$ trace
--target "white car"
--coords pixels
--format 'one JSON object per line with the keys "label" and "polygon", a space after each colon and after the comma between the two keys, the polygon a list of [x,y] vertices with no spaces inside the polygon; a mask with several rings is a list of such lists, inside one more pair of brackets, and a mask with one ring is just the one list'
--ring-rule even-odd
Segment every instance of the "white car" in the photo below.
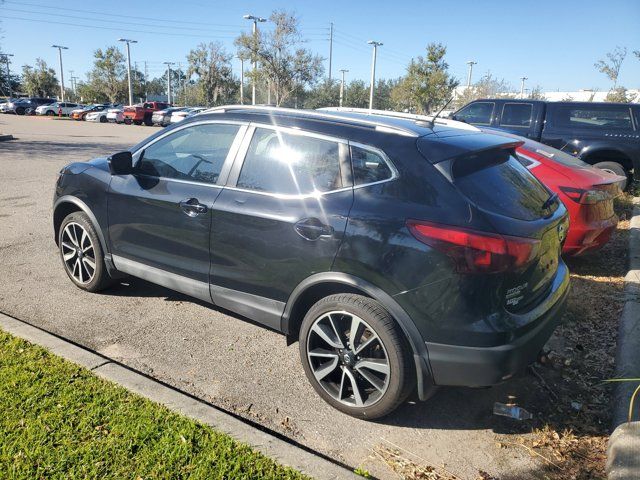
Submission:
{"label": "white car", "polygon": [[106,117],[108,122],[114,122],[118,124],[123,123],[124,123],[124,115],[123,108],[111,108],[107,110],[107,113]]}
{"label": "white car", "polygon": [[88,113],[85,117],[85,120],[89,122],[94,122],[105,123],[108,121],[107,116],[108,111],[104,110],[102,111],[96,111]]}
{"label": "white car", "polygon": [[83,106],[77,103],[61,102],[57,102],[49,105],[42,105],[36,108],[35,112],[37,116],[38,115],[56,116],[60,113],[65,116],[70,114],[74,110]]}
{"label": "white car", "polygon": [[205,107],[190,107],[172,113],[170,119],[170,123],[177,123],[184,120],[186,118],[196,114],[206,109]]}

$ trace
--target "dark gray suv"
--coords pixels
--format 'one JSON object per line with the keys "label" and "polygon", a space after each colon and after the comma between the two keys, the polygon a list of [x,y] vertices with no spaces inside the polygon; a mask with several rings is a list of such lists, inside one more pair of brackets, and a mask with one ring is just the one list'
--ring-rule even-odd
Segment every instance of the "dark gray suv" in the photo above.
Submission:
{"label": "dark gray suv", "polygon": [[124,274],[139,277],[239,313],[285,334],[291,342],[298,340],[303,367],[313,387],[327,402],[345,413],[365,418],[378,418],[392,411],[414,391],[424,400],[441,385],[489,386],[506,380],[532,362],[560,320],[570,277],[559,253],[568,227],[566,208],[514,158],[514,140],[484,133],[469,125],[372,111],[302,111],[277,108],[230,106],[210,110],[155,134],[128,151],[64,167],[57,181],[53,212],[54,234],[68,278],[81,288],[96,293]]}

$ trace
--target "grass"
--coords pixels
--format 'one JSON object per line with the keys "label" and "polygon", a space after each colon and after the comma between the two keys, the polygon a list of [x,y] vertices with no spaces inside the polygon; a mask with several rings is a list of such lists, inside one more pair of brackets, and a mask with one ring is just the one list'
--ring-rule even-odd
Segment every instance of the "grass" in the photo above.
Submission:
{"label": "grass", "polygon": [[89,371],[57,357],[38,347],[0,331],[0,479],[87,479],[124,478],[137,480],[185,478],[196,479],[304,479],[304,475],[283,466],[224,435],[95,376]]}

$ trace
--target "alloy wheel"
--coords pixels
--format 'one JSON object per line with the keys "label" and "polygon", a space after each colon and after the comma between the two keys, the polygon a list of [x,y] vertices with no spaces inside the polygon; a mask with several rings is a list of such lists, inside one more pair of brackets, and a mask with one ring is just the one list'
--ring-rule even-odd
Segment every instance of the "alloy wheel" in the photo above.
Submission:
{"label": "alloy wheel", "polygon": [[96,269],[95,250],[91,238],[85,229],[80,224],[73,222],[69,222],[65,227],[62,234],[60,247],[64,263],[71,276],[80,284],[86,284],[92,281],[95,275]]}
{"label": "alloy wheel", "polygon": [[344,311],[333,311],[323,314],[313,322],[307,340],[307,357],[314,376],[319,385],[336,400],[350,407],[367,407],[373,405],[383,397],[389,386],[390,372],[389,359],[385,348],[380,338],[369,324],[354,314]]}

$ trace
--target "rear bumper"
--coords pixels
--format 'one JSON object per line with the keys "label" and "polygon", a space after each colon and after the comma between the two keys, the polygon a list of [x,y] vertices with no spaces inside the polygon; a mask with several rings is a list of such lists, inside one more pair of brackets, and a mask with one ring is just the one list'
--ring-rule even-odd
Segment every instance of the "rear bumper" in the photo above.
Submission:
{"label": "rear bumper", "polygon": [[617,227],[618,221],[618,217],[614,215],[608,219],[591,223],[584,225],[572,225],[569,230],[568,236],[563,248],[563,254],[573,256],[580,255],[600,249],[608,242],[613,232]]}
{"label": "rear bumper", "polygon": [[496,385],[510,378],[523,370],[533,362],[561,320],[569,290],[569,271],[562,263],[563,267],[556,277],[550,293],[546,301],[535,309],[536,327],[521,336],[506,344],[492,347],[478,347],[451,345],[426,342],[430,365],[434,383],[443,386],[463,386],[478,387]]}

